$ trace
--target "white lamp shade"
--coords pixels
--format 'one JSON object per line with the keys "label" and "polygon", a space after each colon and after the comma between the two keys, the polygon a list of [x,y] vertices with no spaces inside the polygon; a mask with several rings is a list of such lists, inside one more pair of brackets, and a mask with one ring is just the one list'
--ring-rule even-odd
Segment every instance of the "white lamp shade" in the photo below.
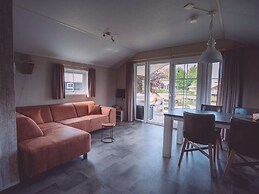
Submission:
{"label": "white lamp shade", "polygon": [[209,63],[218,62],[222,63],[223,61],[223,59],[221,53],[214,47],[216,46],[208,46],[206,50],[203,52],[199,58],[199,63],[205,63],[205,64]]}
{"label": "white lamp shade", "polygon": [[208,46],[206,50],[202,53],[199,59],[199,63],[214,63],[218,62],[222,63],[223,61],[223,59],[221,53],[215,48],[215,44],[216,44],[215,40],[211,37],[208,42],[207,44]]}

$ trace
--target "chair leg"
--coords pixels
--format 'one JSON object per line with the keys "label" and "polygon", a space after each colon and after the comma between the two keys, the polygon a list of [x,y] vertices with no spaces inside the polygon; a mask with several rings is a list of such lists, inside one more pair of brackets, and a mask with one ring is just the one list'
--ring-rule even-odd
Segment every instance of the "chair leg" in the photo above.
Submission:
{"label": "chair leg", "polygon": [[217,146],[217,141],[213,147],[213,154],[214,160],[213,158],[214,164],[215,166],[216,159],[216,155],[218,147]]}
{"label": "chair leg", "polygon": [[87,159],[87,153],[83,154],[83,160],[86,159]]}
{"label": "chair leg", "polygon": [[217,149],[216,147],[217,155],[217,159],[219,159],[219,152],[221,143],[221,139],[220,138],[216,140],[216,145]]}
{"label": "chair leg", "polygon": [[214,176],[214,172],[213,159],[212,148],[212,144],[208,144],[209,152],[209,156],[210,166],[211,176],[215,177]]}
{"label": "chair leg", "polygon": [[227,164],[224,171],[222,178],[223,182],[224,181],[229,170],[232,164],[236,151],[232,150],[231,149],[228,159]]}
{"label": "chair leg", "polygon": [[183,156],[186,146],[186,145],[188,142],[189,141],[185,138],[182,148],[179,160],[178,165],[178,167],[180,167]]}

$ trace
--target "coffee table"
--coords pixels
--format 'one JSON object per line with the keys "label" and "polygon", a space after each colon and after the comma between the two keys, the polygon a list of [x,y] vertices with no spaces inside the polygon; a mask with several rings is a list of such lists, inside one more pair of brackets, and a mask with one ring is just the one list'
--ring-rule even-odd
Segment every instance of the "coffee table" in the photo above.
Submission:
{"label": "coffee table", "polygon": [[111,123],[107,122],[108,123],[102,123],[101,139],[102,142],[105,143],[110,143],[114,142],[113,131],[113,129],[115,125],[115,123]]}

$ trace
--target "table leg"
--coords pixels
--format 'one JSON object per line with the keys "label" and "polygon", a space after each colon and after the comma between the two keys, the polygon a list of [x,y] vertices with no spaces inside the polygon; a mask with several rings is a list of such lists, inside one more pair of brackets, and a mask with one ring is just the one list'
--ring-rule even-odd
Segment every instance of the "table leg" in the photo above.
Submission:
{"label": "table leg", "polygon": [[178,121],[177,130],[177,144],[182,144],[183,142],[183,122],[182,121]]}
{"label": "table leg", "polygon": [[170,158],[171,156],[172,143],[173,127],[173,121],[171,117],[165,115],[164,118],[164,126],[163,143],[163,157],[165,157]]}

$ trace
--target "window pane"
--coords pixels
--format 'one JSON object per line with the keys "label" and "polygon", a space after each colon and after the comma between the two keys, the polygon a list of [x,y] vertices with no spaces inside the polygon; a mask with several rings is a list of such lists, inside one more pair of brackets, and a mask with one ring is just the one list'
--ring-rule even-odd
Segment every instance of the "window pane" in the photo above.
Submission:
{"label": "window pane", "polygon": [[87,71],[75,69],[69,69],[65,68],[65,93],[68,94],[86,94],[87,88],[87,79],[88,75]]}
{"label": "window pane", "polygon": [[179,64],[181,65],[176,65],[176,79],[184,79],[185,75],[184,66],[184,64]]}
{"label": "window pane", "polygon": [[197,84],[197,63],[188,63],[190,64],[185,64],[175,65],[176,70],[175,83],[175,101],[174,108],[188,108],[195,109],[196,107]]}
{"label": "window pane", "polygon": [[68,82],[73,82],[73,73],[65,73],[65,81]]}
{"label": "window pane", "polygon": [[74,82],[81,82],[82,84],[83,80],[83,75],[81,74],[74,74]]}
{"label": "window pane", "polygon": [[210,100],[210,104],[212,105],[216,105],[217,99],[218,90],[219,84],[220,83],[219,80],[219,65],[221,64],[217,63],[213,63],[212,65],[211,82],[211,87]]}

